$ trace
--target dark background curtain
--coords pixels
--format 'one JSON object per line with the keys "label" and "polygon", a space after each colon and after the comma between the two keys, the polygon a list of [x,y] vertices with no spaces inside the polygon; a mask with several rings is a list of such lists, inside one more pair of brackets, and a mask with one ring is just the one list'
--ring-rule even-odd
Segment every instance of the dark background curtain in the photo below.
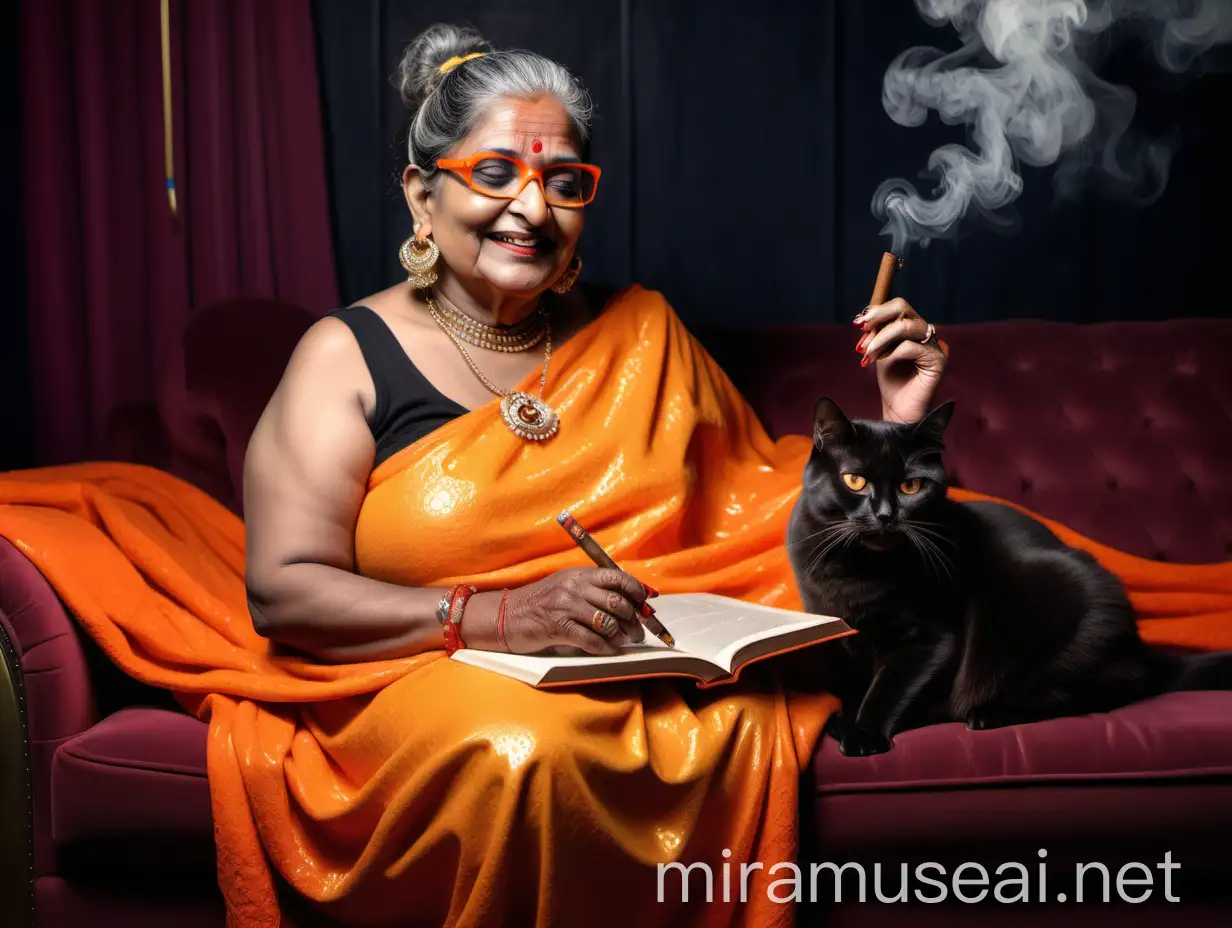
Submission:
{"label": "dark background curtain", "polygon": [[[957,48],[955,32],[928,26],[910,0],[596,0],[584,4],[571,0],[375,0],[351,3],[316,0],[342,301],[350,302],[401,279],[395,251],[411,228],[397,179],[404,157],[401,135],[407,116],[390,81],[404,45],[432,21],[470,21],[499,47],[528,47],[561,61],[582,77],[599,108],[593,157],[605,172],[581,245],[586,279],[616,285],[631,281],[664,291],[687,323],[711,325],[833,321],[850,317],[867,301],[881,252],[889,245],[869,207],[879,182],[895,175],[918,181],[930,153],[943,142],[966,141],[961,127],[943,126],[934,114],[924,126],[906,129],[892,122],[881,106],[882,78],[890,61],[913,44]],[[1172,136],[1179,142],[1163,197],[1145,208],[1111,196],[1094,182],[1074,201],[1056,201],[1052,169],[1023,168],[1025,190],[1013,207],[1021,222],[1012,236],[979,230],[961,240],[914,250],[895,287],[936,323],[1031,317],[1081,321],[1227,315],[1229,302],[1222,297],[1223,217],[1227,213],[1226,152],[1216,135],[1226,126],[1232,80],[1226,72],[1168,76],[1141,42],[1127,37],[1100,68],[1101,75],[1139,94],[1135,126],[1147,136]]]}
{"label": "dark background curtain", "polygon": [[164,177],[162,62],[159,0],[25,0],[20,7],[20,98],[28,357],[35,464],[122,456],[123,444],[157,432],[155,402],[159,374],[190,313],[202,306],[233,297],[277,297],[322,314],[338,304],[314,37],[309,0],[172,1],[170,43],[178,216],[171,216]]}
{"label": "dark background curtain", "polygon": [[[873,191],[888,176],[918,177],[935,146],[965,137],[934,117],[914,130],[894,125],[879,103],[888,62],[911,45],[956,46],[952,30],[928,27],[909,0],[592,0],[367,0],[173,1],[177,174],[182,212],[177,225],[167,214],[162,175],[158,0],[25,0],[3,6],[0,37],[5,67],[0,118],[18,143],[0,149],[0,252],[8,288],[0,317],[0,469],[104,454],[116,417],[149,414],[161,353],[194,307],[232,295],[285,297],[320,313],[401,280],[395,252],[410,228],[398,183],[407,115],[389,81],[405,43],[433,21],[471,21],[500,46],[526,46],[558,59],[581,75],[598,103],[594,155],[606,172],[582,242],[586,279],[612,285],[635,281],[664,291],[690,325],[841,321],[864,304],[885,241],[868,207]],[[1078,321],[1229,315],[1223,280],[1229,195],[1220,132],[1226,128],[1232,78],[1227,72],[1167,76],[1139,40],[1128,39],[1099,72],[1139,94],[1135,124],[1145,135],[1177,139],[1168,185],[1159,201],[1144,208],[1104,195],[1093,182],[1076,201],[1056,201],[1050,169],[1024,168],[1025,192],[1015,205],[1020,227],[1009,237],[978,229],[966,238],[914,250],[895,287],[938,323],[1028,316]]]}
{"label": "dark background curtain", "polygon": [[16,144],[20,131],[19,10],[17,4],[0,5],[0,61],[3,72],[0,83],[0,133],[9,143],[0,146],[0,277],[5,289],[0,302],[0,470],[28,466],[34,459],[32,412],[29,401],[29,364],[28,360],[22,196],[22,169],[21,146]]}

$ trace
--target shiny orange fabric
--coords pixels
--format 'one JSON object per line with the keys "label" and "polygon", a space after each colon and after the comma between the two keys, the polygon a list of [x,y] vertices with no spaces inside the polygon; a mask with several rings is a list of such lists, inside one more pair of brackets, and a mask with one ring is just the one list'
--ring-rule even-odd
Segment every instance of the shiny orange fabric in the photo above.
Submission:
{"label": "shiny orange fabric", "polygon": [[[134,677],[174,690],[186,708],[209,722],[209,773],[219,851],[219,877],[233,927],[262,928],[279,923],[271,867],[329,914],[350,923],[443,925],[788,925],[793,909],[767,900],[767,885],[789,874],[753,871],[746,906],[738,906],[738,863],[793,861],[797,850],[797,789],[834,699],[781,680],[775,661],[752,668],[737,684],[703,691],[684,681],[653,680],[547,692],[428,653],[394,661],[332,666],[275,656],[252,628],[245,605],[242,523],[213,500],[167,474],[131,465],[92,463],[0,475],[0,531],[30,557],[113,661]],[[409,585],[442,586],[464,580],[484,589],[531,582],[563,567],[589,563],[554,520],[568,507],[625,568],[667,593],[704,589],[787,608],[801,605],[782,542],[811,442],[799,434],[772,441],[739,395],[659,296],[634,287],[615,297],[601,316],[554,353],[545,396],[561,416],[561,432],[548,443],[523,442],[507,431],[494,402],[448,424],[387,461],[373,473],[356,530],[358,568],[367,575]],[[1232,564],[1181,566],[1145,561],[1099,546],[1051,522],[1068,542],[1089,549],[1126,580],[1151,641],[1232,649]],[[708,863],[716,877],[714,903],[679,905],[678,873],[659,904],[656,863]],[[732,862],[732,902],[722,902],[721,873]],[[537,371],[520,388],[537,388]]]}

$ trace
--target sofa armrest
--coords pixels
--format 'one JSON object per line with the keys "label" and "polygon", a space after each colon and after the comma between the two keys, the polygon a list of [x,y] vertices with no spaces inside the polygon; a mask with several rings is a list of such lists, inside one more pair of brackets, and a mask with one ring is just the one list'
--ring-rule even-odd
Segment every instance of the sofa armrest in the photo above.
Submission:
{"label": "sofa armrest", "polygon": [[[54,867],[49,826],[33,827],[36,822],[50,823],[50,769],[56,747],[89,728],[98,720],[97,703],[86,651],[75,623],[35,565],[7,540],[0,537],[0,648],[4,664],[0,687],[0,774],[7,779],[0,787],[0,817],[6,862],[33,862],[33,875],[51,872]],[[20,892],[21,871],[8,866],[0,880],[0,892]],[[7,903],[14,900],[0,900],[0,910],[9,911]],[[8,847],[12,841],[21,847]]]}
{"label": "sofa armrest", "polygon": [[17,916],[16,924],[23,927],[33,924],[34,884],[33,857],[33,815],[31,799],[31,778],[23,683],[16,649],[13,644],[9,625],[0,611],[0,862],[0,910]]}
{"label": "sofa armrest", "polygon": [[24,683],[28,731],[32,744],[62,740],[80,733],[98,721],[97,705],[86,654],[75,622],[37,568],[6,539],[0,538],[0,621],[9,637]]}

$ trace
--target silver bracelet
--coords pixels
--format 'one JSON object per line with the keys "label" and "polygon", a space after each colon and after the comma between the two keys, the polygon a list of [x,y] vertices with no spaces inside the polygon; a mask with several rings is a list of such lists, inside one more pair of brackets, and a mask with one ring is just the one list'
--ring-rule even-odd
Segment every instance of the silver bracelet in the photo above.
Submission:
{"label": "silver bracelet", "polygon": [[448,592],[442,596],[437,608],[437,616],[439,621],[443,626],[449,619],[450,597]]}

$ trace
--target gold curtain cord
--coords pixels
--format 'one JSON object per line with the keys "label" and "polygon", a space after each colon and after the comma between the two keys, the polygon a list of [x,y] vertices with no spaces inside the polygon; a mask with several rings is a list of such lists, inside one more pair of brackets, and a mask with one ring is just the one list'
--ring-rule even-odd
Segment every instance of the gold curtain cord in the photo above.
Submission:
{"label": "gold curtain cord", "polygon": [[173,124],[170,47],[170,21],[169,0],[161,0],[161,35],[164,135],[165,165],[165,181],[172,219],[177,218],[177,206],[174,171]]}

